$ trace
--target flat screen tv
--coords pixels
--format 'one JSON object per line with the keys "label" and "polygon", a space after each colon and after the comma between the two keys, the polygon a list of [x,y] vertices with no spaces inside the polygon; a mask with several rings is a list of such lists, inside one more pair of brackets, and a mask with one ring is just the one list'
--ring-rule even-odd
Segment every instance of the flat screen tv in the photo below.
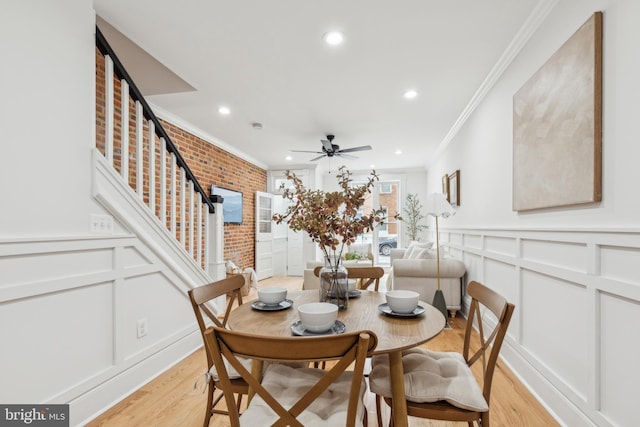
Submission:
{"label": "flat screen tv", "polygon": [[238,191],[232,190],[217,186],[212,185],[211,190],[211,195],[218,195],[223,197],[223,219],[225,224],[242,224],[243,214],[243,193]]}

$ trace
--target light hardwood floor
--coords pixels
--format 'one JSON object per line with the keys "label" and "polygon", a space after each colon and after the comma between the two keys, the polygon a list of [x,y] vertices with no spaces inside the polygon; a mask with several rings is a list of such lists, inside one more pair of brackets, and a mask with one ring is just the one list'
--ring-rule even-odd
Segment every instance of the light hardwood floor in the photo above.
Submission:
{"label": "light hardwood floor", "polygon": [[[89,427],[105,426],[122,427],[144,426],[173,427],[192,427],[202,426],[206,396],[202,388],[203,379],[198,380],[199,388],[195,390],[194,385],[206,368],[206,357],[202,348],[179,363],[122,401],[88,424]],[[550,427],[559,425],[500,360],[495,371],[491,400],[491,426],[514,427],[522,426],[531,427]],[[444,331],[424,346],[431,349],[442,351],[461,351],[464,327],[464,319],[459,316],[449,322],[453,329]],[[285,286],[293,290],[301,289],[301,278],[297,277],[271,278],[260,282],[260,286]],[[410,418],[410,427],[434,427],[463,426],[467,423],[442,422]],[[369,413],[369,427],[376,426],[375,402],[372,394],[368,393],[366,402]],[[229,427],[228,418],[223,415],[214,415],[209,427]],[[256,298],[256,291],[252,289],[245,302]],[[388,418],[388,409],[384,407],[384,416]]]}

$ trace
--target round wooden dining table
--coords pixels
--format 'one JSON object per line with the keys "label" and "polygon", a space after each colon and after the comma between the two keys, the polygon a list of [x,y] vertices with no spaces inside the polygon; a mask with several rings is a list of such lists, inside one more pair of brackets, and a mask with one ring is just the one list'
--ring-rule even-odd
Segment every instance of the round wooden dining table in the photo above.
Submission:
{"label": "round wooden dining table", "polygon": [[[446,321],[442,313],[431,305],[421,301],[419,305],[425,309],[424,313],[416,317],[392,317],[382,313],[379,309],[380,305],[386,303],[385,294],[380,292],[362,291],[360,297],[350,299],[346,310],[339,311],[338,320],[345,324],[346,331],[371,330],[378,336],[378,344],[372,354],[388,354],[390,363],[390,371],[392,390],[394,425],[398,427],[408,426],[408,420],[404,388],[404,375],[402,363],[402,351],[423,344],[437,335],[444,329]],[[292,307],[277,311],[264,311],[252,309],[251,302],[244,303],[229,314],[228,327],[239,332],[270,336],[293,336],[291,325],[299,319],[297,308],[302,304],[318,301],[319,295],[318,290],[288,291],[287,299],[293,302]]]}

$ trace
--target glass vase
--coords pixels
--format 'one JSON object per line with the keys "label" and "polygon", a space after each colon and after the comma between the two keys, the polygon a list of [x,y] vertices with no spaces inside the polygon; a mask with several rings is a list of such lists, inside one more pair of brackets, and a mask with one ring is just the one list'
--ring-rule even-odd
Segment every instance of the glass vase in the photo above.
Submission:
{"label": "glass vase", "polygon": [[325,264],[321,269],[319,273],[320,284],[319,293],[319,301],[322,302],[332,303],[338,306],[339,310],[345,310],[348,306],[348,272],[339,259],[332,259],[334,260],[326,259]]}

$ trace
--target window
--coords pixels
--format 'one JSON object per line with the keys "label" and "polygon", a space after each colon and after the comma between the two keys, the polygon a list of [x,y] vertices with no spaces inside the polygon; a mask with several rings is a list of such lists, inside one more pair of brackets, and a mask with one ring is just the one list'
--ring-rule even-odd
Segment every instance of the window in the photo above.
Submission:
{"label": "window", "polygon": [[388,207],[384,205],[379,206],[384,210],[385,219],[383,224],[379,225],[377,229],[380,234],[382,231],[382,236],[386,236],[388,231],[388,222],[394,218],[389,219],[389,214]]}
{"label": "window", "polygon": [[388,194],[392,193],[392,183],[388,182],[384,182],[380,183],[380,193],[383,194]]}

